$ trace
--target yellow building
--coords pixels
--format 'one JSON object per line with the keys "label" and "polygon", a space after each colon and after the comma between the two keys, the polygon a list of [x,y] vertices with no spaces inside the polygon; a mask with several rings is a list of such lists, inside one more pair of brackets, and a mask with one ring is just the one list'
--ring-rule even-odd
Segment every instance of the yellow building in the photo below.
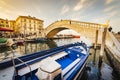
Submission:
{"label": "yellow building", "polygon": [[6,20],[1,18],[0,19],[0,27],[2,27],[9,28],[9,24],[7,18]]}
{"label": "yellow building", "polygon": [[38,35],[42,32],[40,31],[43,30],[43,23],[44,21],[39,19],[35,17],[27,16],[19,16],[16,20],[16,32],[20,34],[31,35],[36,34],[34,35]]}
{"label": "yellow building", "polygon": [[15,33],[15,31],[16,27],[15,29],[16,24],[15,26],[15,20],[9,20],[9,28],[13,30],[14,30]]}
{"label": "yellow building", "polygon": [[[10,31],[9,21],[6,19],[4,19],[0,18],[0,28],[2,28],[2,31],[0,33],[2,33],[2,37],[3,36],[8,38],[9,37],[11,37],[12,33],[12,31]],[[12,27],[11,30],[13,30]]]}

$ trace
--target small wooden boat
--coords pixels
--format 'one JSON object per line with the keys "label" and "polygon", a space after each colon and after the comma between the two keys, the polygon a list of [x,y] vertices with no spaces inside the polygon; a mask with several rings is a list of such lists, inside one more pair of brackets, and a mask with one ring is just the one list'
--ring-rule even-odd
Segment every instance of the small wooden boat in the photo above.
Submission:
{"label": "small wooden boat", "polygon": [[24,39],[17,39],[17,41],[16,41],[18,45],[24,45]]}
{"label": "small wooden boat", "polygon": [[7,39],[5,38],[0,38],[0,47],[5,47],[6,45]]}
{"label": "small wooden boat", "polygon": [[0,38],[0,43],[6,43],[7,41],[7,39],[5,38]]}
{"label": "small wooden boat", "polygon": [[60,50],[54,51],[54,49],[51,53],[51,51],[47,51],[48,53],[49,54],[39,57],[38,57],[34,59],[32,59],[28,61],[17,66],[16,65],[15,71],[16,69],[15,74],[13,80],[74,80],[72,79],[76,80],[77,78],[81,73],[84,67],[85,67],[86,61],[89,55],[89,48],[83,43],[75,43],[74,45],[66,47],[63,47],[65,48]]}
{"label": "small wooden boat", "polygon": [[32,38],[34,39],[29,39],[25,40],[25,42],[32,43],[40,43],[49,41],[45,38]]}

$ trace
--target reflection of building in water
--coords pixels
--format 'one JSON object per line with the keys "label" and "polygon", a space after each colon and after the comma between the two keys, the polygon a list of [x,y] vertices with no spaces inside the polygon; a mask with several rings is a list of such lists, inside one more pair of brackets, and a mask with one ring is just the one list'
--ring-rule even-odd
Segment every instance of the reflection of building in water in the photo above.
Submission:
{"label": "reflection of building in water", "polygon": [[24,46],[18,46],[18,50],[17,51],[21,54],[19,55],[29,54],[42,51],[43,50],[49,49],[49,46],[47,44],[43,43],[38,43],[40,44],[36,43],[25,43]]}
{"label": "reflection of building in water", "polygon": [[17,49],[21,56],[22,54],[23,56],[24,51],[23,53],[23,46],[18,46],[18,49]]}

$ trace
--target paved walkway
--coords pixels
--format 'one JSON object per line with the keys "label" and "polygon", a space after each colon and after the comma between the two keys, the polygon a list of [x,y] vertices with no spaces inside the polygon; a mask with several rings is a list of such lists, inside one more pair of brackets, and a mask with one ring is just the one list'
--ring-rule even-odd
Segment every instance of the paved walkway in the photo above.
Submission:
{"label": "paved walkway", "polygon": [[[116,58],[120,63],[120,58],[119,60],[120,56],[120,35],[112,33],[109,33],[110,37],[110,40],[107,40],[106,43],[107,48],[111,51],[114,56],[116,56]],[[113,45],[113,43],[114,43],[114,44]]]}
{"label": "paved walkway", "polygon": [[118,41],[120,42],[120,34],[114,34]]}

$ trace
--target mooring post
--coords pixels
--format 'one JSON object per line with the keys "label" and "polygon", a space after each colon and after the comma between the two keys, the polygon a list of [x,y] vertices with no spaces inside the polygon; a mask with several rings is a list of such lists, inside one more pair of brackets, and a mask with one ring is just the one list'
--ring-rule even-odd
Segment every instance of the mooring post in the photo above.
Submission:
{"label": "mooring post", "polygon": [[99,60],[99,68],[102,64],[102,60],[104,51],[105,45],[106,35],[107,31],[107,27],[105,27],[104,29],[103,27],[102,38],[102,42],[100,51]]}
{"label": "mooring post", "polygon": [[98,30],[96,30],[95,42],[94,49],[96,49],[98,40]]}

